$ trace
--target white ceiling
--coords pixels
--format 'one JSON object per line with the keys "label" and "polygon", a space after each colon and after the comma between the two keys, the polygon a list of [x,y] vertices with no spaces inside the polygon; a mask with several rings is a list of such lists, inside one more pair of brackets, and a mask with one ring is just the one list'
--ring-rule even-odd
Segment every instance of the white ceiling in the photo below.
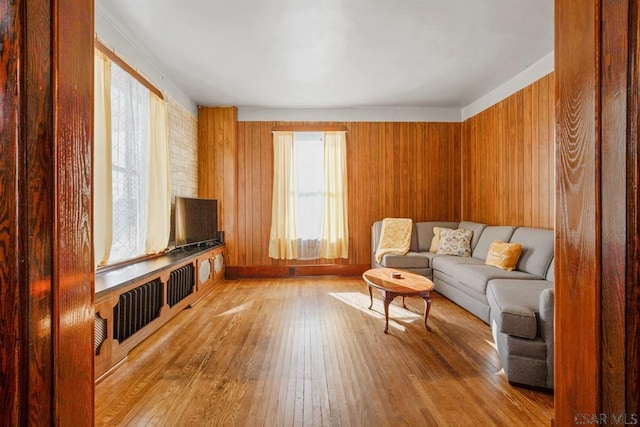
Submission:
{"label": "white ceiling", "polygon": [[240,107],[277,108],[423,107],[461,108],[478,99],[553,51],[553,0],[182,0],[96,0],[96,8],[118,27],[120,32],[163,69],[167,76],[198,105],[232,105]]}

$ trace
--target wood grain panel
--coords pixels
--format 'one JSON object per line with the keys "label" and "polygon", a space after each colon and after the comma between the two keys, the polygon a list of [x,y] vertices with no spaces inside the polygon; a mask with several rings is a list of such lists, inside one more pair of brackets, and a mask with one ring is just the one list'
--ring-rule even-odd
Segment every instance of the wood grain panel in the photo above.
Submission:
{"label": "wood grain panel", "polygon": [[36,420],[43,423],[51,419],[56,397],[50,394],[55,382],[54,350],[55,332],[52,327],[55,294],[53,287],[54,271],[52,247],[55,237],[54,218],[55,198],[45,196],[56,192],[54,184],[55,146],[52,93],[53,59],[43,48],[51,44],[52,23],[45,11],[32,10],[27,12],[26,30],[42,41],[43,49],[31,47],[35,61],[25,64],[26,82],[25,92],[32,94],[31,102],[23,106],[27,129],[38,129],[38,132],[22,134],[26,141],[22,154],[22,161],[30,162],[30,167],[22,172],[28,177],[29,187],[28,192],[34,195],[30,200],[35,211],[24,212],[28,229],[33,231],[28,233],[29,257],[41,261],[29,263],[26,283],[30,284],[30,307],[25,320],[39,327],[28,327],[29,341],[34,345],[29,347],[29,359],[38,363],[29,363],[29,422]]}
{"label": "wood grain panel", "polygon": [[2,40],[2,50],[0,54],[0,93],[2,101],[0,105],[0,170],[0,192],[2,199],[0,206],[0,308],[0,339],[2,343],[0,355],[0,366],[2,366],[2,380],[0,380],[0,411],[7,425],[15,425],[26,424],[26,400],[25,395],[28,385],[23,363],[28,357],[28,347],[22,343],[23,339],[21,335],[26,329],[27,320],[23,312],[23,297],[25,290],[22,285],[21,246],[19,228],[21,208],[16,171],[20,169],[21,160],[19,140],[20,101],[19,80],[21,75],[20,62],[20,47],[21,49],[19,2],[3,2],[0,8],[0,40]]}
{"label": "wood grain panel", "polygon": [[237,257],[236,239],[230,238],[237,233],[236,215],[238,199],[237,184],[237,109],[233,107],[201,107],[198,111],[198,197],[213,198],[218,200],[218,227],[225,232],[225,244],[230,261],[235,261]]}
{"label": "wood grain panel", "polygon": [[[71,424],[90,425],[93,421],[94,372],[93,357],[94,311],[93,306],[94,288],[92,218],[93,102],[94,12],[93,1],[60,0],[54,3],[54,35],[53,40],[55,65],[53,74],[54,88],[54,161],[50,168],[55,172],[55,219],[53,230],[53,314],[54,352],[55,422],[61,425]],[[80,394],[83,398],[69,398]]]}
{"label": "wood grain panel", "polygon": [[600,317],[599,236],[596,209],[599,204],[596,183],[597,177],[598,123],[597,99],[598,71],[597,57],[599,32],[597,26],[599,21],[597,1],[591,1],[576,8],[565,2],[556,2],[556,42],[555,57],[557,85],[557,148],[556,248],[555,252],[556,294],[556,352],[555,361],[556,419],[557,425],[573,425],[574,417],[577,413],[598,414],[601,407],[599,391],[600,387]]}
{"label": "wood grain panel", "polygon": [[627,139],[627,255],[626,294],[626,374],[625,378],[627,407],[629,411],[640,412],[640,236],[640,161],[638,136],[640,115],[640,101],[639,94],[640,66],[640,8],[637,2],[630,2],[629,15],[629,56],[627,60],[629,64],[629,81],[627,109],[628,132]]}
{"label": "wood grain panel", "polygon": [[554,75],[551,73],[484,111],[466,120],[462,125],[462,215],[463,219],[491,224],[508,224],[552,229],[554,225],[554,134],[553,130],[554,116]]}
{"label": "wood grain panel", "polygon": [[296,123],[284,122],[238,122],[238,229],[233,238],[237,239],[238,254],[236,265],[230,259],[230,265],[244,266],[266,266],[333,263],[362,265],[370,263],[370,227],[373,222],[388,216],[410,217],[417,221],[432,220],[458,220],[460,209],[460,171],[459,167],[460,143],[460,125],[455,123],[368,123],[362,122],[326,123],[331,126],[344,126],[347,130],[347,158],[349,197],[348,202],[350,238],[349,258],[345,260],[322,260],[298,262],[274,260],[268,257],[268,245],[271,217],[271,207],[273,155],[271,130],[276,126],[324,126],[325,123],[313,122]]}
{"label": "wood grain panel", "polygon": [[601,191],[602,250],[601,328],[606,332],[601,333],[602,411],[608,413],[626,413],[625,359],[626,321],[626,242],[627,236],[626,217],[626,192],[619,190],[626,187],[627,97],[617,95],[627,92],[627,75],[628,36],[626,28],[628,20],[628,6],[625,2],[605,0],[601,9],[603,28],[613,30],[602,30],[602,57],[600,66],[602,122],[607,126],[601,126]]}

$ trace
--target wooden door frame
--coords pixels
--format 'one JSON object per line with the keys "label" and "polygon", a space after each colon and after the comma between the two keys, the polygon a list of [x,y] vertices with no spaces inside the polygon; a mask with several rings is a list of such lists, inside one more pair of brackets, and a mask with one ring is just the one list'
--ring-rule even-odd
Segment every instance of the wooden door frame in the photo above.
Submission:
{"label": "wooden door frame", "polygon": [[593,0],[586,2],[555,1],[556,139],[556,280],[555,426],[572,425],[614,417],[630,421],[639,415],[638,333],[640,329],[638,276],[639,272],[638,139],[638,2],[631,0]]}
{"label": "wooden door frame", "polygon": [[93,275],[92,206],[93,66],[94,0],[7,0],[0,7],[2,47],[0,54],[0,89],[2,97],[0,120],[0,193],[3,199],[0,213],[0,338],[2,342],[0,388],[0,412],[3,425],[93,425],[94,416],[93,347]]}
{"label": "wooden door frame", "polygon": [[[1,119],[0,186],[4,200],[0,216],[0,332],[4,347],[0,357],[3,379],[0,383],[0,412],[9,424],[93,424],[93,258],[91,228],[93,0],[9,0],[0,7],[4,45],[0,60],[0,86],[3,98]],[[556,6],[556,77],[557,87],[556,274],[557,292],[556,425],[573,425],[576,414],[638,411],[638,317],[639,208],[638,203],[638,9],[634,1],[594,0],[588,4],[557,1]],[[577,168],[566,163],[567,149],[586,146],[588,154]],[[603,219],[603,202],[611,212],[626,211],[624,226],[608,218]],[[624,120],[609,121],[619,110],[619,93],[627,93]],[[610,168],[621,155],[627,159],[624,180]],[[574,127],[576,118],[585,138],[578,141]],[[621,41],[631,54],[618,55]],[[624,199],[614,195],[626,187]],[[624,127],[623,144],[618,139]]]}

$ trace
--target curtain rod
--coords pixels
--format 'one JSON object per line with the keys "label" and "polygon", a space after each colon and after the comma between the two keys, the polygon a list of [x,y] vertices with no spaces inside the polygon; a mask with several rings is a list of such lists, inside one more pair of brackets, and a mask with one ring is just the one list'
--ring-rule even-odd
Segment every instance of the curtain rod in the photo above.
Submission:
{"label": "curtain rod", "polygon": [[115,63],[130,74],[144,86],[149,90],[156,95],[161,99],[164,100],[162,92],[155,86],[134,69],[114,52],[114,51],[105,45],[96,37],[94,39],[94,47],[105,55]]}
{"label": "curtain rod", "polygon": [[317,124],[319,125],[311,124],[301,124],[297,125],[277,125],[272,128],[272,132],[280,131],[307,132],[311,132],[315,131],[319,132],[334,131],[343,131],[347,134],[347,128],[343,125],[327,125]]}

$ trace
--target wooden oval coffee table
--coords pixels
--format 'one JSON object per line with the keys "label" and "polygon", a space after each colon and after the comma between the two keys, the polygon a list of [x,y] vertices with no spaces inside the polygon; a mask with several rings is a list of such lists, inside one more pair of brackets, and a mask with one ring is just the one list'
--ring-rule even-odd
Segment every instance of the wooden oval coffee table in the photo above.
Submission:
{"label": "wooden oval coffee table", "polygon": [[[385,322],[384,332],[388,334],[389,312],[389,305],[397,296],[403,296],[403,307],[406,308],[404,301],[404,297],[411,296],[418,296],[425,301],[424,323],[426,330],[431,331],[430,327],[427,324],[428,317],[431,305],[430,292],[434,290],[434,285],[432,281],[425,277],[417,274],[391,268],[374,268],[363,273],[363,278],[367,284],[371,302],[369,308],[372,309],[373,303],[372,289],[376,288],[382,293],[384,300]],[[400,278],[394,278],[394,274],[399,274]]]}

